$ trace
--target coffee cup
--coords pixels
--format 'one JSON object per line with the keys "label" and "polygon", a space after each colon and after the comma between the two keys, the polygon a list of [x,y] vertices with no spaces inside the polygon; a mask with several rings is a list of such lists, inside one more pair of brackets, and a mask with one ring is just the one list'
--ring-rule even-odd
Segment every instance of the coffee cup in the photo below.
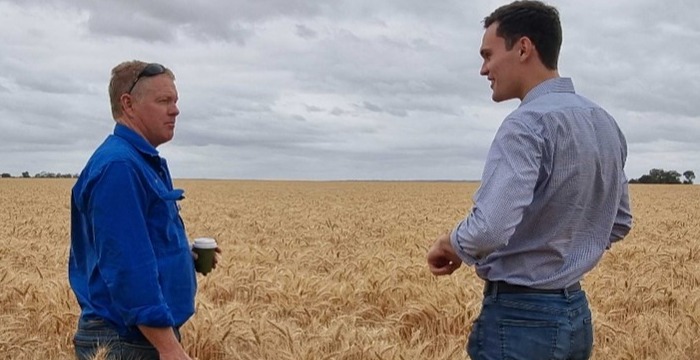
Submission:
{"label": "coffee cup", "polygon": [[211,271],[213,267],[215,254],[215,250],[218,246],[215,239],[203,237],[204,238],[195,238],[193,245],[193,251],[198,255],[195,263],[195,267],[196,271],[206,275]]}

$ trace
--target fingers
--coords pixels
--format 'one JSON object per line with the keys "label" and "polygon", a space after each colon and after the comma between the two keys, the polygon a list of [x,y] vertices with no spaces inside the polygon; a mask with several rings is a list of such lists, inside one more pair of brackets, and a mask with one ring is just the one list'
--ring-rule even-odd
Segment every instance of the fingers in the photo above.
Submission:
{"label": "fingers", "polygon": [[437,238],[429,250],[427,256],[427,260],[429,269],[434,276],[450,275],[461,266],[462,261],[461,261],[452,248],[448,235],[442,235]]}
{"label": "fingers", "polygon": [[214,254],[214,255],[212,268],[216,268],[218,263],[220,259],[220,254],[219,256],[220,251],[217,251],[219,252]]}
{"label": "fingers", "polygon": [[438,276],[443,276],[452,274],[454,271],[454,269],[450,267],[442,267],[440,268],[430,267],[430,270],[433,275]]}
{"label": "fingers", "polygon": [[428,261],[429,269],[434,276],[450,275],[461,266],[461,262],[457,262],[449,261],[443,258],[438,261]]}

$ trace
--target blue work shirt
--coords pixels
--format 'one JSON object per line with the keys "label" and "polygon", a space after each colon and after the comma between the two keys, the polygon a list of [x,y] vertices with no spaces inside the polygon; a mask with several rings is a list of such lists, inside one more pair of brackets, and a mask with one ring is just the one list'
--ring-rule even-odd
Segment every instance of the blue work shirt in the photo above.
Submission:
{"label": "blue work shirt", "polygon": [[629,233],[632,224],[627,181],[624,171],[627,153],[626,140],[614,119],[598,105],[575,93],[572,81],[568,78],[554,78],[541,83],[528,93],[518,108],[503,121],[490,148],[480,186],[474,197],[472,212],[451,232],[451,244],[465,264],[475,265],[477,274],[485,280],[498,281],[544,289],[566,288],[578,281],[597,264],[606,249]]}
{"label": "blue work shirt", "polygon": [[193,261],[183,222],[179,215],[177,201],[183,199],[183,191],[173,187],[166,161],[158,155],[158,151],[137,133],[125,126],[116,124],[113,135],[108,136],[91,157],[73,188],[71,199],[71,245],[69,263],[69,282],[82,309],[81,318],[102,318],[114,326],[120,335],[128,339],[143,339],[136,325],[142,325],[153,327],[180,327],[194,312],[194,301],[196,290],[196,278]]}

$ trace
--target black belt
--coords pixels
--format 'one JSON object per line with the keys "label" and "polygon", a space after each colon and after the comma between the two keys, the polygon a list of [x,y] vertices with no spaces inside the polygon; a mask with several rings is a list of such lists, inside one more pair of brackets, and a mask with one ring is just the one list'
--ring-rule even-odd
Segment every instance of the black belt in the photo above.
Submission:
{"label": "black belt", "polygon": [[490,294],[494,292],[494,288],[497,293],[522,293],[545,294],[560,294],[566,292],[575,292],[581,290],[581,284],[578,282],[564,289],[539,289],[526,286],[509,284],[502,281],[485,281],[484,294]]}

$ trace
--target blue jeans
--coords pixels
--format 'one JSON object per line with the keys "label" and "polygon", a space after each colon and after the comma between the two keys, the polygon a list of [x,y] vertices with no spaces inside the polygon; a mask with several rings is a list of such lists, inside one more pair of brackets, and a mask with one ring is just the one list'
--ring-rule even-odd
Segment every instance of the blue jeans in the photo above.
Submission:
{"label": "blue jeans", "polygon": [[[107,359],[112,360],[159,360],[159,353],[146,339],[138,340],[128,340],[121,337],[113,326],[101,319],[87,319],[80,318],[78,325],[78,329],[73,340],[75,348],[76,358],[79,360],[92,360],[94,356],[99,350],[103,348],[107,350]],[[179,332],[175,328],[175,333],[179,341],[180,337]]]}
{"label": "blue jeans", "polygon": [[581,290],[573,292],[562,291],[558,294],[513,293],[499,293],[495,291],[485,294],[480,314],[474,323],[467,343],[467,352],[472,360],[581,360],[588,359],[592,353],[593,334],[591,314],[585,292]]}

